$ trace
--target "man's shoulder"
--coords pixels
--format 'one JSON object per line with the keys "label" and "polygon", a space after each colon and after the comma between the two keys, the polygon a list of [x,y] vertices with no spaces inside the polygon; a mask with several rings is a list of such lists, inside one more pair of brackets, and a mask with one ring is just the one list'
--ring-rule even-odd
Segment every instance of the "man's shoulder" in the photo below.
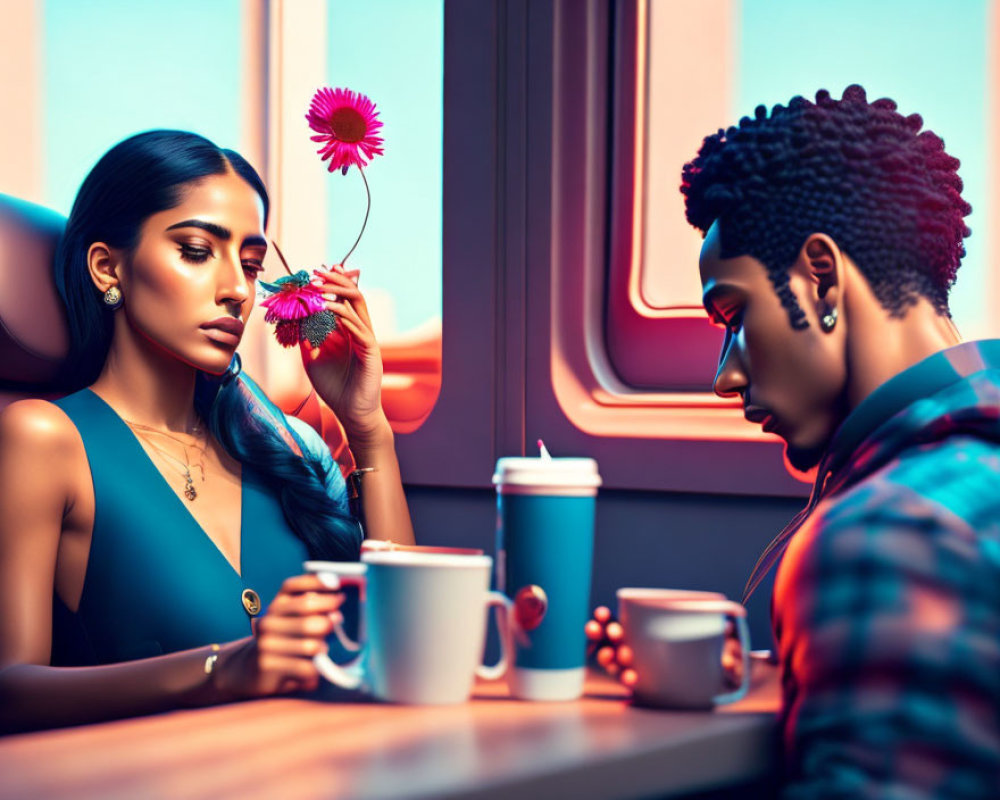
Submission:
{"label": "man's shoulder", "polygon": [[906,454],[846,490],[822,502],[789,543],[776,579],[776,597],[801,597],[806,593],[851,597],[853,603],[866,586],[872,599],[897,593],[912,585],[952,586],[957,592],[974,585],[1000,584],[1000,448],[970,437],[954,437],[923,453]]}
{"label": "man's shoulder", "polygon": [[910,448],[873,475],[860,482],[860,486],[886,487],[888,491],[896,491],[901,495],[910,495],[924,504],[939,506],[964,520],[975,529],[1000,525],[1000,442],[971,434],[956,433],[945,438]]}
{"label": "man's shoulder", "polygon": [[1000,443],[969,435],[954,435],[944,439],[915,446],[904,451],[882,467],[819,505],[811,520],[818,531],[828,535],[841,534],[860,528],[887,527],[896,530],[933,530],[976,533],[986,531],[1000,537]]}

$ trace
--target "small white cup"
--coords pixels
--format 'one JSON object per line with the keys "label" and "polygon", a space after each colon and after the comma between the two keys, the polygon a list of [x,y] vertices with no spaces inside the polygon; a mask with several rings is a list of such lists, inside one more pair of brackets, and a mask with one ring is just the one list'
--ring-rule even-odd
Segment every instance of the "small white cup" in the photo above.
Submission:
{"label": "small white cup", "polygon": [[[750,646],[745,607],[718,593],[663,589],[623,588],[617,591],[620,622],[625,631],[625,643],[632,649],[632,666],[638,678],[633,688],[634,699],[641,704],[671,708],[702,709],[735,701],[745,696],[750,680],[749,656]],[[734,691],[722,692],[724,681],[722,658],[727,618],[735,619],[743,660],[742,685]]]}
{"label": "small white cup", "polygon": [[[325,652],[313,658],[318,670],[328,681],[348,689],[360,689],[388,702],[434,705],[457,704],[468,699],[476,676],[496,680],[505,674],[509,660],[509,626],[511,603],[503,594],[488,590],[493,560],[488,556],[395,551],[363,552],[360,563],[308,561],[303,567],[316,575],[331,589],[353,584],[359,587],[360,645],[350,640],[339,625],[334,632],[347,649],[361,654],[348,664],[336,665]],[[481,664],[485,641],[487,609],[496,606],[502,651],[500,661],[492,667]]]}

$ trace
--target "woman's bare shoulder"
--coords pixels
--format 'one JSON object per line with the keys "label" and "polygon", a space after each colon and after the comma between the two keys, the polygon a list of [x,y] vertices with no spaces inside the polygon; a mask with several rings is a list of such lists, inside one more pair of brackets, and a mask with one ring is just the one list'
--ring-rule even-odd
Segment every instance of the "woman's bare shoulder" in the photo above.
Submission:
{"label": "woman's bare shoulder", "polygon": [[53,403],[42,399],[32,398],[12,402],[0,411],[0,450],[29,452],[35,458],[71,453],[82,447],[82,441],[74,424],[62,409]]}

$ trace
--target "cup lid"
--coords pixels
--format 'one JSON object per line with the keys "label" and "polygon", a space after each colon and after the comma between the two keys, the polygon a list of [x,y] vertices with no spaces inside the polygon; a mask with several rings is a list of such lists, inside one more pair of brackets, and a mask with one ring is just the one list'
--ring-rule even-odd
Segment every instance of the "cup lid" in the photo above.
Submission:
{"label": "cup lid", "polygon": [[506,457],[498,459],[492,481],[494,485],[498,485],[598,487],[602,484],[595,459],[590,458],[576,458],[564,457],[552,458],[530,457]]}
{"label": "cup lid", "polygon": [[361,545],[361,553],[380,551],[432,553],[463,555],[484,555],[484,550],[476,548],[464,548],[440,546],[406,545],[402,545],[389,540],[365,539]]}
{"label": "cup lid", "polygon": [[643,587],[623,587],[616,590],[616,595],[619,601],[623,600],[636,601],[641,603],[654,604],[672,603],[678,601],[701,600],[727,600],[726,596],[722,593],[713,591]]}
{"label": "cup lid", "polygon": [[667,612],[696,613],[720,613],[743,617],[747,614],[746,609],[742,604],[729,600],[722,593],[706,591],[661,589],[630,587],[623,587],[616,591],[620,610],[624,604],[633,604],[633,606]]}
{"label": "cup lid", "polygon": [[458,568],[482,568],[491,569],[493,561],[491,556],[447,553],[434,553],[394,550],[396,551],[370,551],[361,553],[361,563],[366,564],[394,566],[414,566]]}

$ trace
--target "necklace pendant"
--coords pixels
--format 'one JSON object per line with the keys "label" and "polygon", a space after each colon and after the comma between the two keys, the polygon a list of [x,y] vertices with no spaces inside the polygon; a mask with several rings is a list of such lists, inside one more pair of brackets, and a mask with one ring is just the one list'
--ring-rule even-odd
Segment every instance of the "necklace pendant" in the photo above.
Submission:
{"label": "necklace pendant", "polygon": [[193,502],[197,496],[197,492],[195,488],[189,472],[185,475],[186,485],[184,491],[185,496],[188,500]]}

